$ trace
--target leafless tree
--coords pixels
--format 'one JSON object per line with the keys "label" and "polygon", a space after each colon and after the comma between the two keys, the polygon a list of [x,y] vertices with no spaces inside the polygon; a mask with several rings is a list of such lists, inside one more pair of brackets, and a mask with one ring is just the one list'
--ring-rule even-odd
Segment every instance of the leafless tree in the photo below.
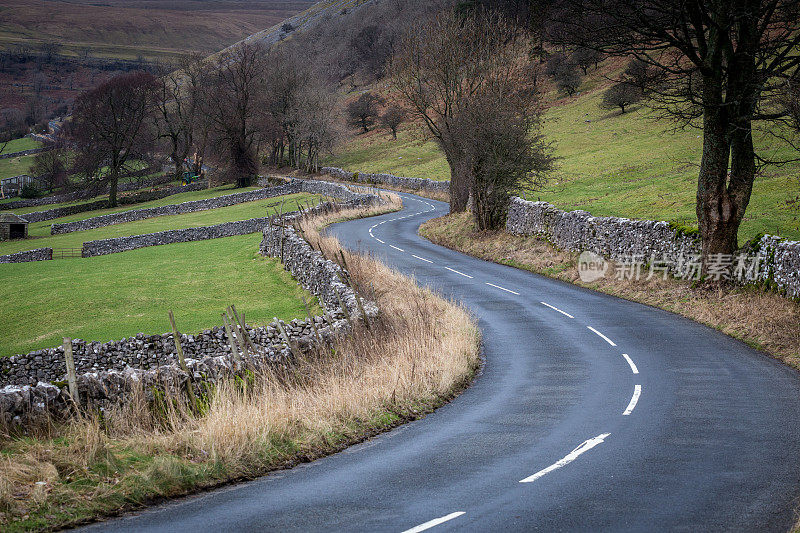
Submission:
{"label": "leafless tree", "polygon": [[451,213],[466,209],[473,181],[470,163],[463,153],[454,129],[457,117],[472,105],[488,79],[516,75],[518,64],[528,55],[521,51],[519,33],[516,28],[493,16],[475,16],[463,18],[451,11],[444,11],[428,24],[410,29],[404,37],[391,67],[393,86],[413,115],[419,119],[443,151],[450,168],[451,178]]}
{"label": "leafless tree", "polygon": [[616,82],[604,92],[600,105],[601,109],[612,109],[619,108],[624,115],[627,107],[634,104],[642,99],[642,93],[636,86],[626,82]]}
{"label": "leafless tree", "polygon": [[86,172],[97,172],[101,166],[108,166],[109,204],[116,207],[118,182],[122,172],[133,160],[144,158],[151,152],[156,136],[152,126],[152,118],[155,111],[155,96],[158,84],[154,76],[148,73],[135,72],[117,76],[78,97],[75,102],[72,121],[69,134],[78,151],[77,160]]}
{"label": "leafless tree", "polygon": [[49,191],[64,186],[67,182],[68,170],[65,150],[63,146],[52,146],[50,150],[38,153],[34,157],[34,162],[30,169],[31,174],[42,180],[47,184]]}
{"label": "leafless tree", "polygon": [[759,164],[770,162],[764,153],[757,153],[753,141],[753,131],[758,125],[786,119],[788,111],[774,106],[773,95],[790,80],[797,79],[800,66],[800,3],[795,0],[746,0],[726,2],[703,0],[566,0],[569,5],[560,23],[582,29],[577,43],[609,53],[635,58],[660,72],[664,83],[651,89],[649,104],[682,126],[695,125],[703,129],[703,151],[698,179],[696,211],[702,240],[704,262],[713,254],[730,254],[738,248],[738,230],[748,206]]}
{"label": "leafless tree", "polygon": [[397,140],[397,132],[399,127],[406,119],[406,111],[398,106],[393,105],[388,107],[380,117],[380,122],[383,127],[391,131],[393,139]]}
{"label": "leafless tree", "polygon": [[[193,165],[202,164],[202,158],[204,154],[208,120],[201,111],[205,94],[205,85],[208,81],[209,71],[207,64],[201,56],[189,56],[180,62],[177,69],[171,69],[163,74],[159,79],[156,103],[156,125],[160,138],[167,141],[170,157],[175,166],[175,179],[181,179],[183,171],[184,161],[188,160],[193,150],[196,156],[192,158]],[[193,168],[197,173],[201,169]]]}
{"label": "leafless tree", "polygon": [[347,107],[348,121],[350,126],[361,128],[364,133],[368,132],[370,127],[374,125],[379,114],[378,107],[382,101],[382,99],[366,91],[356,99],[350,102]]}
{"label": "leafless tree", "polygon": [[570,56],[570,62],[580,68],[585,76],[587,75],[589,67],[596,67],[602,58],[602,55],[596,49],[580,46],[574,50]]}
{"label": "leafless tree", "polygon": [[215,152],[222,163],[227,166],[229,179],[236,182],[238,186],[249,186],[257,174],[259,167],[257,150],[260,138],[263,109],[261,102],[265,86],[266,49],[257,44],[245,44],[220,55],[217,59],[212,75],[208,78],[209,88],[208,94],[205,98],[204,112],[212,124],[212,139]]}
{"label": "leafless tree", "polygon": [[4,153],[10,141],[24,136],[27,132],[25,125],[25,121],[23,113],[19,110],[15,108],[7,108],[0,111],[0,154]]}
{"label": "leafless tree", "polygon": [[574,95],[578,90],[582,81],[578,66],[571,61],[570,57],[563,53],[556,53],[549,58],[546,65],[545,72],[552,78],[559,90],[570,96]]}

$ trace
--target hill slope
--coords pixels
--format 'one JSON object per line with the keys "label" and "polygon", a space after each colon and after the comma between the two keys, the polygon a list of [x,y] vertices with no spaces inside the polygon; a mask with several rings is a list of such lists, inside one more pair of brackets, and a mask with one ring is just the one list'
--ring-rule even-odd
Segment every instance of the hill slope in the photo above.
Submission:
{"label": "hill slope", "polygon": [[[546,106],[544,133],[554,143],[555,152],[561,159],[549,185],[536,196],[563,209],[583,209],[595,215],[666,220],[695,226],[695,190],[702,145],[699,130],[671,131],[672,123],[656,120],[646,108],[638,107],[624,114],[601,110],[598,106],[608,82],[603,76],[617,65],[602,65],[598,71],[590,72],[579,95],[564,99],[550,90],[545,96]],[[354,135],[325,164],[353,171],[384,172],[420,178],[449,179],[449,170],[443,156],[434,143],[420,141],[415,127],[407,125],[394,142],[386,131],[373,131],[364,135]],[[800,163],[780,167],[768,167],[756,181],[751,201],[740,232],[740,243],[761,232],[800,239],[800,211],[791,209],[788,201],[800,192]],[[757,139],[757,144],[762,152],[788,156],[789,150],[769,140]]]}

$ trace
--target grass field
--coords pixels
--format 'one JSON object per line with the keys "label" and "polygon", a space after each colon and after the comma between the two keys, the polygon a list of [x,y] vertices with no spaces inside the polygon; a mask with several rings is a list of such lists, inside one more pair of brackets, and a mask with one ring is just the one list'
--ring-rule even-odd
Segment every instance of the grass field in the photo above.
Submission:
{"label": "grass field", "polygon": [[5,154],[13,153],[42,147],[42,143],[29,137],[22,137],[24,138],[15,139],[9,142],[5,147],[2,153]]}
{"label": "grass field", "polygon": [[167,230],[204,226],[245,219],[265,217],[277,212],[281,202],[285,200],[283,211],[296,210],[298,203],[303,204],[307,201],[316,203],[318,197],[310,194],[294,194],[239,204],[226,207],[178,215],[164,216],[59,235],[50,235],[50,225],[54,222],[59,222],[95,216],[96,211],[59,219],[29,225],[29,239],[0,242],[0,255],[43,247],[60,248],[80,248],[85,241],[141,234]]}
{"label": "grass field", "polygon": [[[563,209],[584,209],[595,215],[664,220],[695,224],[695,190],[701,150],[701,132],[697,130],[670,132],[671,123],[655,121],[647,109],[637,108],[623,115],[598,109],[604,83],[595,72],[584,84],[583,93],[578,97],[558,100],[551,94],[545,98],[552,104],[545,115],[544,134],[555,144],[555,154],[561,158],[549,184],[536,196]],[[449,179],[449,170],[443,156],[433,142],[420,142],[408,126],[395,142],[383,130],[356,136],[334,156],[324,162],[329,166],[338,166],[352,171],[383,172],[420,178]],[[780,167],[768,167],[756,182],[750,204],[740,232],[740,243],[761,232],[800,239],[800,211],[787,209],[786,201],[800,193],[800,163]],[[756,141],[762,153],[790,155],[788,150],[762,138]]]}
{"label": "grass field", "polygon": [[34,155],[2,159],[0,159],[0,179],[17,176],[28,173],[31,166],[34,160]]}
{"label": "grass field", "polygon": [[275,317],[290,319],[306,316],[300,296],[312,297],[300,289],[277,260],[262,258],[258,253],[261,234],[250,235],[146,248],[94,258],[0,265],[0,300],[3,304],[0,314],[0,355],[4,356],[59,345],[63,336],[99,341],[118,339],[138,333],[160,334],[170,330],[167,310],[174,310],[179,329],[187,333],[198,332],[220,323],[220,313],[231,303],[246,314],[248,323],[263,324]]}

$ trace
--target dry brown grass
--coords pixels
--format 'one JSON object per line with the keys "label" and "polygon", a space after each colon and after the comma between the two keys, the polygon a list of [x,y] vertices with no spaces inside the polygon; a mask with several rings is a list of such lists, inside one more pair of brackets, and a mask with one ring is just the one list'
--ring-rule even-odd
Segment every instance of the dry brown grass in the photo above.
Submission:
{"label": "dry brown grass", "polygon": [[[356,323],[353,333],[298,359],[293,367],[268,371],[246,380],[224,382],[207,395],[207,410],[200,416],[193,416],[182,399],[170,398],[155,409],[139,393],[124,407],[108,410],[105,415],[44,426],[33,438],[6,438],[2,443],[3,456],[0,465],[0,507],[4,529],[48,529],[131,508],[159,497],[170,497],[237,479],[246,478],[328,453],[421,415],[453,397],[470,381],[479,363],[477,327],[461,307],[447,301],[369,257],[343,252],[353,279],[363,297],[376,300],[382,313],[369,327]],[[303,222],[306,236],[320,244],[330,259],[339,256],[340,245],[334,238],[320,236],[317,228],[336,219],[364,215],[363,211],[353,210]],[[391,209],[391,204],[371,211]]]}
{"label": "dry brown grass", "polygon": [[775,293],[753,288],[703,285],[694,287],[690,282],[673,279],[630,280],[620,281],[612,277],[613,268],[609,268],[606,278],[594,283],[584,283],[580,281],[577,268],[577,254],[558,250],[548,242],[536,237],[513,236],[505,232],[478,232],[469,213],[464,213],[430,220],[420,228],[420,234],[438,244],[484,259],[525,269],[627,299],[671,311],[705,324],[746,342],[795,367],[800,369],[800,303],[789,300]]}

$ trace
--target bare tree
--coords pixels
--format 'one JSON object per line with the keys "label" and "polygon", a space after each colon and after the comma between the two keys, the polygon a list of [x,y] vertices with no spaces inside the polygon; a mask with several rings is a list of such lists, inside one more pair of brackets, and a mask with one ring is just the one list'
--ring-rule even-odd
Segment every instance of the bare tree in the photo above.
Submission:
{"label": "bare tree", "polygon": [[585,76],[588,74],[588,69],[592,67],[596,67],[602,58],[602,55],[596,49],[580,46],[574,50],[570,56],[570,62],[580,68]]}
{"label": "bare tree", "polygon": [[207,128],[203,127],[207,122],[201,112],[202,100],[205,95],[204,86],[208,79],[209,72],[205,61],[200,56],[191,56],[181,61],[177,70],[172,69],[161,76],[159,80],[156,103],[156,125],[160,138],[167,140],[170,157],[175,166],[175,179],[181,179],[184,163],[189,157],[192,150],[198,155],[192,159],[197,164],[198,157],[202,160]]}
{"label": "bare tree", "polygon": [[428,24],[410,29],[403,38],[391,68],[393,85],[411,113],[422,122],[444,153],[451,172],[450,209],[452,213],[466,210],[473,181],[470,163],[463,153],[454,129],[456,118],[475,101],[474,97],[491,77],[501,77],[515,71],[516,62],[527,54],[520,54],[517,29],[495,17],[486,15],[463,18],[451,11],[444,11]]}
{"label": "bare tree", "polygon": [[62,146],[55,146],[51,149],[35,155],[33,164],[30,169],[31,174],[42,180],[47,184],[49,191],[66,185],[68,172],[67,171],[66,153]]}
{"label": "bare tree", "polygon": [[600,105],[601,109],[611,109],[620,108],[622,114],[626,112],[626,108],[642,99],[642,92],[635,86],[626,82],[619,82],[614,84],[605,91]]}
{"label": "bare tree", "polygon": [[[635,58],[660,72],[665,82],[650,91],[650,105],[680,124],[701,126],[703,131],[703,151],[698,179],[696,211],[701,235],[704,263],[714,254],[730,254],[738,248],[738,230],[748,206],[759,163],[769,163],[768,158],[756,152],[752,132],[759,123],[785,119],[788,111],[773,107],[771,96],[791,79],[797,79],[800,66],[800,3],[795,0],[745,0],[729,2],[712,2],[705,0],[639,0],[635,2],[600,0],[566,0],[570,7],[559,22],[583,29],[579,43],[608,53]],[[602,24],[589,24],[590,19],[601,20]]]}
{"label": "bare tree", "polygon": [[27,132],[25,125],[25,119],[23,114],[20,110],[13,108],[7,108],[0,111],[0,154],[4,153],[10,141],[24,136]]}
{"label": "bare tree", "polygon": [[378,107],[382,100],[378,97],[366,91],[355,100],[349,103],[347,107],[348,121],[349,125],[356,127],[360,127],[364,133],[368,132],[370,127],[374,126],[378,113]]}
{"label": "bare tree", "polygon": [[338,127],[339,117],[337,110],[337,96],[318,82],[304,86],[297,95],[290,113],[291,119],[289,132],[294,148],[295,157],[294,166],[301,167],[307,172],[318,172],[320,167],[319,161],[322,154],[331,152],[340,135]]}
{"label": "bare tree", "polygon": [[570,96],[574,95],[578,90],[582,81],[578,66],[572,62],[566,54],[558,53],[551,56],[546,65],[545,72],[552,78],[559,90]]}
{"label": "bare tree", "polygon": [[69,134],[79,152],[78,161],[86,171],[97,171],[102,164],[108,167],[109,204],[116,207],[118,182],[122,171],[134,160],[146,157],[152,149],[156,135],[151,126],[158,81],[150,73],[134,72],[117,76],[102,84],[95,89],[82,94],[75,101],[72,123]]}
{"label": "bare tree", "polygon": [[204,111],[212,125],[212,137],[215,150],[221,161],[227,166],[229,179],[236,182],[239,187],[249,186],[257,174],[259,167],[257,150],[260,138],[263,109],[261,103],[265,82],[266,51],[259,44],[244,44],[220,55],[217,60],[214,72],[208,79],[209,91],[205,101]]}
{"label": "bare tree", "polygon": [[393,105],[386,109],[380,117],[380,122],[383,127],[391,131],[393,139],[397,140],[397,132],[399,127],[406,119],[406,112],[401,108]]}

